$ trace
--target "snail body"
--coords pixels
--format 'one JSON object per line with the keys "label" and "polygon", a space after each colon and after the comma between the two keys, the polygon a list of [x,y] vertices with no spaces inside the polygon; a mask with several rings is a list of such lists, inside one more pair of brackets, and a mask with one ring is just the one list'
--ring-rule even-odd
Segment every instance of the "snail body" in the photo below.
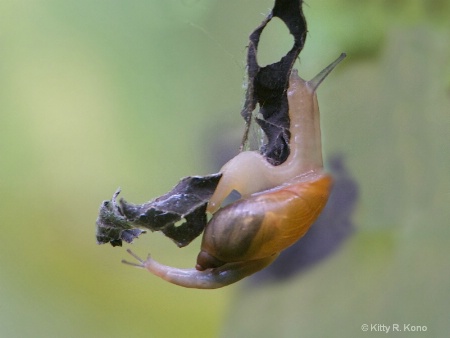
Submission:
{"label": "snail body", "polygon": [[[249,151],[241,152],[221,168],[222,177],[208,205],[208,209],[213,215],[204,232],[200,251],[195,269],[180,269],[163,265],[148,257],[145,261],[130,252],[141,263],[134,265],[145,268],[154,274],[174,284],[192,288],[216,288],[228,285],[256,272],[271,264],[280,252],[293,244],[306,233],[321,212],[327,201],[332,183],[332,178],[323,171],[320,119],[316,90],[320,84],[331,71],[346,55],[342,55],[310,81],[305,81],[298,76],[297,71],[292,71],[289,81],[288,98],[290,125],[290,154],[285,162],[277,166],[273,166],[258,152]],[[220,208],[223,200],[234,190],[238,191],[243,198],[225,207]]]}

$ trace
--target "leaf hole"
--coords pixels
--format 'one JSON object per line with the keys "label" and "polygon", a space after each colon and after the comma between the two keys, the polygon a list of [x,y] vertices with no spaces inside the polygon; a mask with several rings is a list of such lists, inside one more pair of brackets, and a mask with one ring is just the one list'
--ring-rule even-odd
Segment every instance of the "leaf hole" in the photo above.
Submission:
{"label": "leaf hole", "polygon": [[294,39],[286,25],[281,19],[274,16],[264,29],[261,35],[258,47],[258,52],[257,56],[258,60],[258,64],[262,67],[279,61],[284,56],[287,54],[294,44]]}
{"label": "leaf hole", "polygon": [[186,219],[185,218],[181,218],[181,219],[174,223],[175,228],[176,227],[179,227],[180,226],[186,222]]}

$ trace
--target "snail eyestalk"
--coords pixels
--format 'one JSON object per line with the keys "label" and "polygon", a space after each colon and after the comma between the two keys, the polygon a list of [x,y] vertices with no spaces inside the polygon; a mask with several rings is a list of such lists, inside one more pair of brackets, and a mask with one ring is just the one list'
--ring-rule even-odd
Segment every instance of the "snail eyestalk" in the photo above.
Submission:
{"label": "snail eyestalk", "polygon": [[333,62],[308,82],[313,91],[316,91],[319,86],[322,82],[331,72],[343,59],[347,56],[346,53],[341,53],[339,57]]}

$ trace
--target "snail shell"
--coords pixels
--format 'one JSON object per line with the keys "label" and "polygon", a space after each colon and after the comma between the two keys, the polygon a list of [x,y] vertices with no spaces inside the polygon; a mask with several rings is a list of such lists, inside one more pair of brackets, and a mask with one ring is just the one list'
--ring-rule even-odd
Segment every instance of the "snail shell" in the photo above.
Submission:
{"label": "snail shell", "polygon": [[332,179],[329,175],[312,172],[297,178],[281,187],[254,195],[249,198],[239,201],[219,210],[207,225],[203,238],[200,252],[198,256],[196,269],[201,270],[216,268],[226,263],[232,262],[256,260],[275,255],[293,244],[306,233],[311,225],[321,212],[327,201],[332,183]]}

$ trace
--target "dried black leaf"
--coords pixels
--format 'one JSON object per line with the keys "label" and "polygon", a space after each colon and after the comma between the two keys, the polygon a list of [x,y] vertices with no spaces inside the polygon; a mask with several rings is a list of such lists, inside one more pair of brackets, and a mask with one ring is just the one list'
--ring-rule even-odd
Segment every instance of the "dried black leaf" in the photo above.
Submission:
{"label": "dried black leaf", "polygon": [[[101,206],[97,223],[97,243],[102,244],[110,242],[114,246],[121,246],[122,240],[130,243],[146,230],[139,229],[144,228],[154,231],[161,231],[170,238],[180,247],[185,246],[202,233],[207,221],[206,212],[207,203],[215,190],[222,174],[214,174],[202,177],[198,176],[187,177],[181,180],[169,193],[143,204],[137,205],[129,203],[121,199],[118,206],[116,200],[120,190],[115,193],[111,201],[104,201]],[[179,226],[175,224],[184,218],[185,222]]]}
{"label": "dried black leaf", "polygon": [[[258,103],[263,119],[256,120],[266,135],[268,141],[260,150],[271,164],[278,165],[284,162],[289,155],[289,141],[290,137],[287,92],[290,74],[294,64],[305,43],[307,29],[306,22],[301,8],[303,1],[299,0],[277,0],[272,11],[262,23],[250,36],[247,58],[248,86],[245,103],[241,114],[246,122],[247,126],[244,136],[243,143],[247,142],[248,131],[251,123],[252,113]],[[257,55],[259,40],[263,30],[273,17],[278,17],[285,23],[294,38],[294,44],[290,51],[278,62],[262,67],[257,64]]]}

